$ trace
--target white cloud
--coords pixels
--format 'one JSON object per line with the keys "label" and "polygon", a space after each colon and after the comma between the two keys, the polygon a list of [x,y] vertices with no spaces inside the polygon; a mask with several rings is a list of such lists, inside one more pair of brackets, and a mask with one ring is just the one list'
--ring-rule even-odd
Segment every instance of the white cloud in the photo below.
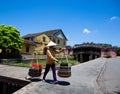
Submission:
{"label": "white cloud", "polygon": [[83,33],[88,34],[92,32],[86,28],[83,30]]}
{"label": "white cloud", "polygon": [[110,21],[116,20],[120,17],[114,16],[110,18]]}

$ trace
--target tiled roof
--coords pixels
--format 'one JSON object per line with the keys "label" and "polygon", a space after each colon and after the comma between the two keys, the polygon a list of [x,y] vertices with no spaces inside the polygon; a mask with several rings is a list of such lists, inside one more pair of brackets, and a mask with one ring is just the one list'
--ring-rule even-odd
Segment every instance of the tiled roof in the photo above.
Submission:
{"label": "tiled roof", "polygon": [[34,37],[37,35],[35,34],[26,34],[28,35],[23,36],[23,38],[27,38]]}
{"label": "tiled roof", "polygon": [[24,44],[26,44],[36,46],[36,44],[30,40],[24,39]]}
{"label": "tiled roof", "polygon": [[47,34],[46,35],[48,36],[52,36],[59,31],[63,31],[61,29],[58,29],[54,30],[49,30],[41,33]]}
{"label": "tiled roof", "polygon": [[23,38],[27,38],[34,37],[41,34],[45,34],[49,37],[54,36],[54,34],[55,34],[60,31],[61,31],[65,38],[67,41],[67,39],[64,34],[62,30],[60,29],[56,29],[54,30],[50,30],[38,33],[28,34],[24,36],[23,37]]}

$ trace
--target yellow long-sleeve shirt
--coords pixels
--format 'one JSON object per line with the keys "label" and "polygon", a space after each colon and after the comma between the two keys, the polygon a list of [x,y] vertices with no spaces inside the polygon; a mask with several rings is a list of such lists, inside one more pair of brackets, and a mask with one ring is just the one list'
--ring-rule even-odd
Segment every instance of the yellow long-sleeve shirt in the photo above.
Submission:
{"label": "yellow long-sleeve shirt", "polygon": [[63,50],[59,50],[59,51],[51,49],[48,49],[47,52],[47,56],[46,63],[49,64],[53,64],[58,61],[55,57],[55,54],[59,54],[59,53],[63,52]]}

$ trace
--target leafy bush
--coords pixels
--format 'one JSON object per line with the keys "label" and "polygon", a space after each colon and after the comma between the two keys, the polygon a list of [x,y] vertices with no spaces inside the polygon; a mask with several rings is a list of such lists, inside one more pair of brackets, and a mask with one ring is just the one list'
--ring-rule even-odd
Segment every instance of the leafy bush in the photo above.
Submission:
{"label": "leafy bush", "polygon": [[105,57],[107,58],[111,58],[111,57],[110,53],[107,53]]}

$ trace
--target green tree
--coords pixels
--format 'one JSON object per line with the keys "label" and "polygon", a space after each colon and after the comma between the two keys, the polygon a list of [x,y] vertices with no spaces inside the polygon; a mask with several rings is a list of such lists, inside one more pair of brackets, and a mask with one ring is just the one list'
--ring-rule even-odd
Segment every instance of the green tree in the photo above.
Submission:
{"label": "green tree", "polygon": [[112,45],[110,44],[105,43],[101,45],[106,48],[112,47]]}
{"label": "green tree", "polygon": [[12,49],[13,49],[17,51],[20,51],[22,47],[23,41],[23,39],[20,35],[20,33],[15,27],[11,26],[4,25],[0,25],[0,48],[5,49],[9,49],[7,48]]}
{"label": "green tree", "polygon": [[117,56],[120,56],[120,47],[117,47],[116,50]]}
{"label": "green tree", "polygon": [[105,55],[106,58],[111,58],[111,57],[110,53],[106,53],[106,57]]}

